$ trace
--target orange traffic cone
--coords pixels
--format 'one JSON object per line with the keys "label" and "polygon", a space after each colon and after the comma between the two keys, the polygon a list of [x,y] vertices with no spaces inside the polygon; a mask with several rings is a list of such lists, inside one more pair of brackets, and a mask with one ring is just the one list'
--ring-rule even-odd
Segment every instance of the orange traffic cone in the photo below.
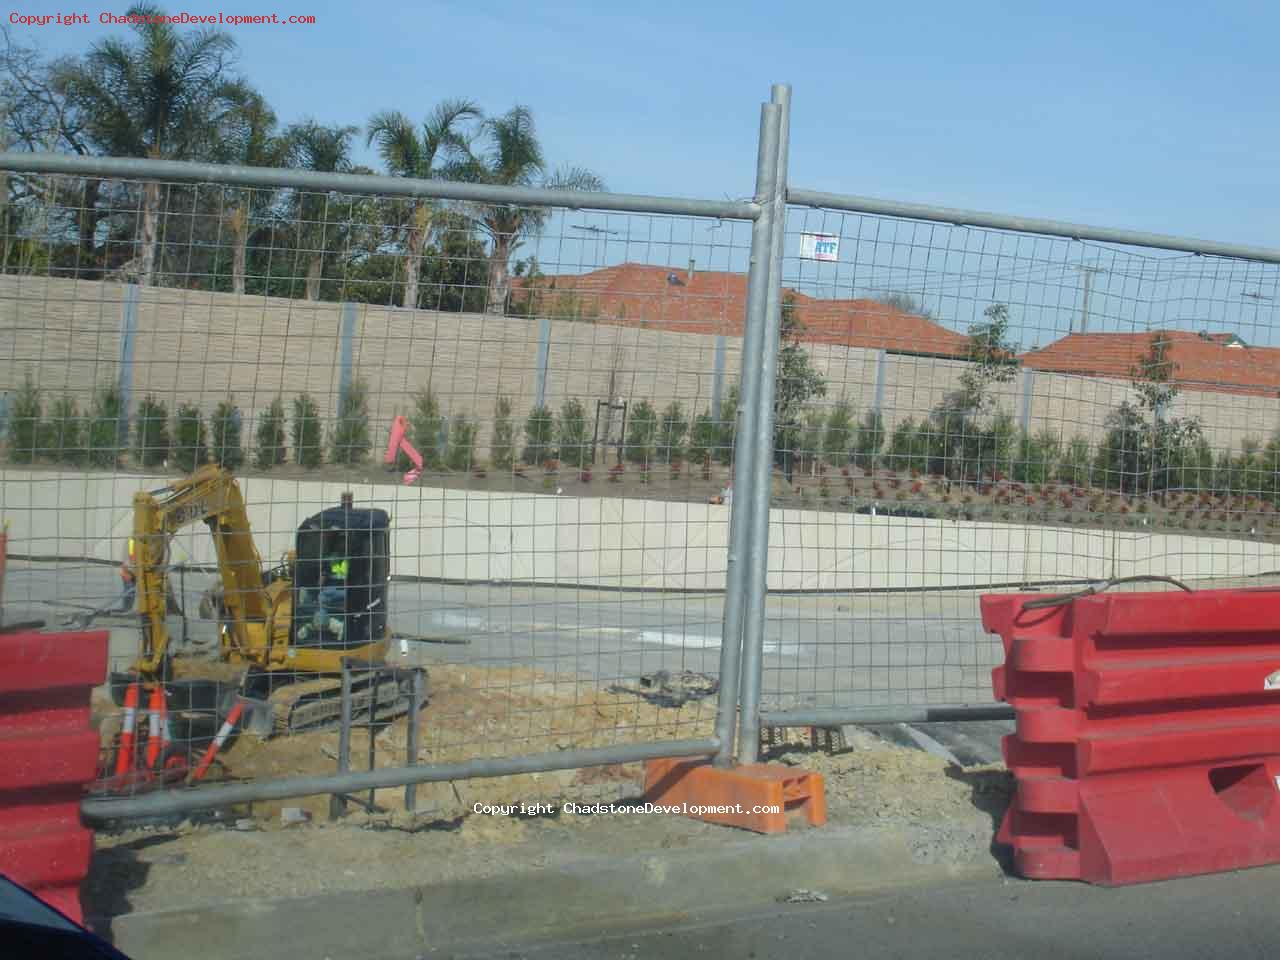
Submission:
{"label": "orange traffic cone", "polygon": [[203,778],[218,752],[229,737],[239,720],[244,708],[243,700],[237,700],[212,742],[207,749],[190,779],[192,783],[197,782]]}
{"label": "orange traffic cone", "polygon": [[146,765],[149,770],[158,770],[161,760],[170,744],[169,726],[166,697],[163,687],[158,684],[151,691],[148,710],[149,727],[146,757]]}
{"label": "orange traffic cone", "polygon": [[135,730],[140,693],[139,684],[135,682],[129,685],[125,693],[123,725],[116,756],[115,775],[121,776],[129,772],[134,764],[134,752]]}

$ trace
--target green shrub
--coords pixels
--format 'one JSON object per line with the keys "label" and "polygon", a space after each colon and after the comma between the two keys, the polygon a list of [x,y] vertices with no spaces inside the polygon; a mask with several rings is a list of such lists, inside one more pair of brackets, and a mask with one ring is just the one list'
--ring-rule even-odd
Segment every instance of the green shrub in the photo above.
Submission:
{"label": "green shrub", "polygon": [[626,443],[625,456],[629,461],[640,464],[646,468],[654,460],[658,429],[658,414],[648,400],[642,400],[635,407],[631,415]]}
{"label": "green shrub", "polygon": [[[444,419],[437,399],[429,386],[418,391],[414,397],[414,410],[409,419],[409,439],[422,457],[426,469],[439,469],[444,462],[447,446],[444,436]],[[409,460],[400,453],[397,459],[398,469],[409,469]]]}
{"label": "green shrub", "polygon": [[1017,439],[1011,476],[1015,482],[1027,484],[1043,484],[1049,482],[1055,475],[1060,454],[1060,444],[1056,437],[1046,430],[1033,437],[1025,432],[1020,432]]}
{"label": "green shrub", "polygon": [[1071,440],[1055,468],[1054,477],[1060,482],[1079,487],[1090,486],[1092,475],[1091,467],[1093,460],[1093,455],[1089,441],[1085,437],[1077,436]]}
{"label": "green shrub", "polygon": [[202,415],[196,404],[184,403],[178,406],[175,418],[174,441],[172,448],[174,460],[182,471],[189,473],[208,462],[207,429]]}
{"label": "green shrub", "polygon": [[514,425],[511,417],[512,403],[507,396],[499,396],[496,402],[493,427],[490,442],[491,462],[494,469],[509,470],[513,467],[515,447]]}
{"label": "green shrub", "polygon": [[832,409],[827,419],[822,444],[823,452],[829,464],[838,467],[848,464],[855,434],[852,407],[847,401],[841,400]]}
{"label": "green shrub", "polygon": [[39,444],[42,437],[42,398],[29,370],[25,375],[23,383],[16,392],[9,416],[8,432],[9,436],[8,456],[11,461],[17,463],[32,463],[39,451]]}
{"label": "green shrub", "polygon": [[[930,447],[932,436],[927,421],[917,425],[911,417],[896,425],[889,442],[889,448],[884,458],[886,466],[895,471],[906,471],[915,470],[923,473],[928,467]],[[866,460],[869,455],[859,449],[858,456],[861,463],[874,462],[874,459]],[[868,427],[873,428],[874,424],[869,422]]]}
{"label": "green shrub", "polygon": [[227,470],[234,471],[243,465],[245,457],[242,442],[242,414],[231,397],[216,406],[211,422],[212,458],[215,463]]}
{"label": "green shrub", "polygon": [[85,458],[85,421],[72,397],[65,396],[54,402],[48,419],[42,425],[43,439],[40,444],[44,454],[57,462],[69,464],[81,464]]}
{"label": "green shrub", "polygon": [[732,464],[735,446],[740,398],[738,385],[734,384],[729,386],[722,401],[717,426],[717,437],[715,447],[715,459],[723,464]]}
{"label": "green shrub", "polygon": [[469,471],[474,463],[474,450],[477,428],[464,413],[451,418],[446,463],[449,469],[457,471]]}
{"label": "green shrub", "polygon": [[118,467],[120,456],[128,441],[128,417],[119,388],[115,384],[100,387],[94,396],[89,427],[89,460],[94,466],[109,467]]}
{"label": "green shrub", "polygon": [[585,407],[579,399],[569,399],[564,402],[556,424],[556,437],[558,445],[558,459],[566,465],[580,470],[591,460],[591,439],[589,435]]}
{"label": "green shrub", "polygon": [[533,408],[526,421],[525,432],[526,443],[521,458],[526,464],[539,465],[554,456],[554,436],[555,422],[551,410],[545,406]]}
{"label": "green shrub", "polygon": [[167,406],[153,395],[148,395],[139,404],[136,420],[134,457],[139,466],[151,467],[163,464],[169,458],[171,443],[169,431],[169,416]]}
{"label": "green shrub", "polygon": [[282,397],[275,397],[268,408],[260,413],[255,440],[254,466],[261,470],[266,470],[286,462],[287,456],[285,444],[285,412]]}
{"label": "green shrub", "polygon": [[885,441],[886,434],[882,414],[877,410],[871,410],[864,414],[858,423],[853,445],[854,458],[858,465],[867,468],[874,467]]}
{"label": "green shrub", "polygon": [[337,419],[331,439],[331,462],[341,464],[351,464],[363,462],[368,458],[372,445],[369,421],[367,382],[360,378],[354,378],[341,398]]}
{"label": "green shrub", "polygon": [[803,430],[798,436],[798,448],[796,452],[802,468],[812,468],[824,452],[824,445],[826,421],[825,415],[817,411],[810,411],[805,418]]}
{"label": "green shrub", "polygon": [[685,413],[681,404],[677,401],[673,401],[663,411],[657,449],[665,462],[678,461],[684,458],[684,441],[688,426]]}
{"label": "green shrub", "polygon": [[719,433],[718,425],[713,417],[709,412],[698,415],[694,420],[689,434],[690,438],[687,450],[687,455],[692,462],[699,465],[704,465],[713,454],[717,445]]}
{"label": "green shrub", "polygon": [[291,425],[291,439],[296,464],[306,467],[315,467],[321,464],[323,458],[322,437],[322,428],[317,404],[310,394],[304,393],[295,398],[293,405],[293,419]]}

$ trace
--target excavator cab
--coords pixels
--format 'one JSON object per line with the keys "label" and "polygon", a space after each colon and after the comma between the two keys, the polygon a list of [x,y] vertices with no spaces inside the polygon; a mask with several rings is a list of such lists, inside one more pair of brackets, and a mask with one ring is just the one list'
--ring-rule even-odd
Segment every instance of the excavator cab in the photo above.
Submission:
{"label": "excavator cab", "polygon": [[390,569],[388,513],[379,509],[356,509],[345,505],[328,509],[306,520],[298,529],[294,575],[293,613],[289,643],[296,648],[353,649],[384,639],[387,632],[388,609],[387,594]]}

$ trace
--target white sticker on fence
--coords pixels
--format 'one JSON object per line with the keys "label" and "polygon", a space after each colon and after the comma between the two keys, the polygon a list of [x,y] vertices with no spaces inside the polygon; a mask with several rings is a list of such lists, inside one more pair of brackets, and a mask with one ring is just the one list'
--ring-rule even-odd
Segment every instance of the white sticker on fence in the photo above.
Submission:
{"label": "white sticker on fence", "polygon": [[801,259],[808,259],[833,262],[838,260],[839,246],[839,239],[838,235],[801,233],[800,255]]}

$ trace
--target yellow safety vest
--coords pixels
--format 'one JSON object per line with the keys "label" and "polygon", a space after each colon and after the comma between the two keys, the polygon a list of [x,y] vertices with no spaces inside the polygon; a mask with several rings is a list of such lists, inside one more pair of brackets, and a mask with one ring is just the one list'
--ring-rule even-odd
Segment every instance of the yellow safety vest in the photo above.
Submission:
{"label": "yellow safety vest", "polygon": [[348,563],[345,559],[331,564],[331,573],[336,578],[345,580],[348,573]]}

